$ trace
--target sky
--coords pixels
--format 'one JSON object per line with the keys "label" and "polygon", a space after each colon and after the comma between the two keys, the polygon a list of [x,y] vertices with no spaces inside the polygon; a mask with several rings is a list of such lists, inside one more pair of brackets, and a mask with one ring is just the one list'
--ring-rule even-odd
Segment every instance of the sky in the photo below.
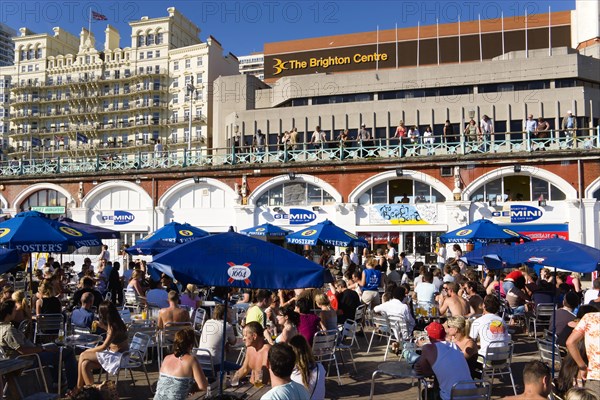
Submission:
{"label": "sky", "polygon": [[152,18],[167,16],[166,8],[174,6],[201,29],[200,38],[204,41],[210,34],[223,45],[225,51],[240,56],[262,51],[264,43],[351,33],[375,31],[379,25],[380,30],[416,26],[419,21],[421,25],[450,22],[475,20],[481,15],[481,19],[499,18],[502,12],[508,17],[547,13],[550,5],[552,11],[571,10],[575,8],[575,0],[514,1],[510,0],[490,1],[486,0],[440,1],[380,1],[337,1],[319,0],[285,1],[281,0],[249,1],[113,1],[41,0],[37,1],[1,0],[0,5],[0,21],[18,31],[19,27],[26,27],[36,33],[52,33],[52,28],[58,26],[78,36],[82,27],[88,27],[89,8],[106,16],[108,21],[92,21],[92,30],[96,37],[96,46],[100,49],[103,45],[106,23],[116,26],[121,35],[121,47],[131,46],[129,21],[139,20],[143,15]]}

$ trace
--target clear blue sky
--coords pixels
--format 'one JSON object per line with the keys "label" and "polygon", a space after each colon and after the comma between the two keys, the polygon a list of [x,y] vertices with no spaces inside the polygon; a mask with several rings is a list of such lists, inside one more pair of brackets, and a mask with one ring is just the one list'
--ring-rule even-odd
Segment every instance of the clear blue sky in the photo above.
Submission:
{"label": "clear blue sky", "polygon": [[0,5],[0,21],[17,30],[25,26],[37,33],[52,33],[52,27],[59,26],[76,35],[88,24],[87,17],[90,7],[107,17],[109,21],[92,21],[92,29],[97,39],[97,48],[103,44],[106,23],[116,26],[121,34],[121,47],[130,46],[130,29],[128,22],[147,15],[151,18],[167,16],[167,7],[174,6],[196,24],[201,30],[200,38],[204,41],[209,34],[218,39],[226,50],[238,55],[244,55],[254,51],[262,51],[264,43],[313,37],[360,32],[374,31],[378,25],[380,29],[393,29],[396,24],[400,27],[416,26],[418,21],[423,25],[447,22],[456,22],[460,14],[462,21],[476,20],[481,13],[481,19],[498,18],[504,12],[505,17],[523,16],[526,10],[532,16],[538,13],[546,13],[550,5],[553,11],[570,10],[575,8],[575,0],[515,1],[510,0],[416,1],[290,1],[275,0],[255,1],[117,1],[39,0],[35,1],[1,0]]}

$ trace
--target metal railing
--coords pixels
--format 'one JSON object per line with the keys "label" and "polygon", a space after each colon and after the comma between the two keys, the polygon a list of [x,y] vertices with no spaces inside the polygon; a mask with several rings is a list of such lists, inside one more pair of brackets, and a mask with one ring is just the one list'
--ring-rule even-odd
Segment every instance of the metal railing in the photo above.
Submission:
{"label": "metal railing", "polygon": [[493,134],[481,140],[469,141],[462,134],[456,142],[440,140],[439,136],[434,139],[438,141],[428,142],[406,138],[394,139],[376,139],[369,141],[346,143],[337,141],[314,144],[306,143],[292,144],[270,144],[260,147],[249,146],[225,148],[209,148],[165,150],[160,152],[148,151],[139,151],[117,152],[111,147],[92,150],[98,154],[89,155],[90,149],[71,147],[70,153],[76,155],[68,157],[46,154],[50,158],[16,159],[0,162],[0,176],[39,175],[65,173],[91,173],[101,171],[113,171],[176,168],[265,163],[280,163],[314,161],[337,161],[367,159],[407,159],[445,155],[487,154],[494,153],[527,153],[537,151],[575,151],[600,149],[600,127],[584,128],[566,132],[551,130],[547,132],[547,137],[538,137],[526,132],[499,133]]}

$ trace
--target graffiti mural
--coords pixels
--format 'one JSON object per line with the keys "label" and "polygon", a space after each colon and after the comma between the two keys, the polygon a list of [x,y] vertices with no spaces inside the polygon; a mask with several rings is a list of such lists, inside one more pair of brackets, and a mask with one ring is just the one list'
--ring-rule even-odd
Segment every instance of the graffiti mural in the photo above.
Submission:
{"label": "graffiti mural", "polygon": [[369,222],[372,224],[410,225],[420,224],[422,225],[438,223],[438,217],[437,206],[434,204],[379,204],[368,207],[369,217]]}

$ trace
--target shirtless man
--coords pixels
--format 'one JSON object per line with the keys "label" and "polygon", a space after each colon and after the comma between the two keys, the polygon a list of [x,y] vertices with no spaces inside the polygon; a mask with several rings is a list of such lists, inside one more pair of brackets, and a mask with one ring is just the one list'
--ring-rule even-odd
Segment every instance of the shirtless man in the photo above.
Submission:
{"label": "shirtless man", "polygon": [[473,281],[469,281],[464,284],[463,288],[467,296],[467,300],[470,306],[470,312],[468,315],[469,317],[475,315],[481,315],[483,312],[483,299],[477,292],[477,282]]}
{"label": "shirtless man", "polygon": [[244,377],[251,371],[250,383],[254,383],[259,374],[262,370],[262,378],[263,384],[267,384],[269,380],[269,371],[267,365],[268,353],[271,346],[264,341],[264,330],[261,324],[255,321],[251,321],[246,324],[243,329],[243,340],[246,347],[246,354],[241,368],[234,375],[238,380]]}
{"label": "shirtless man", "polygon": [[546,400],[551,392],[552,385],[551,372],[548,366],[538,360],[534,361],[530,361],[524,368],[523,377],[525,388],[523,394],[516,396],[506,397],[503,399],[518,400]]}
{"label": "shirtless man", "polygon": [[190,322],[190,316],[188,311],[179,307],[179,294],[175,291],[170,291],[168,295],[168,299],[169,307],[160,309],[158,319],[157,325],[158,329],[163,329],[166,324],[173,322]]}
{"label": "shirtless man", "polygon": [[449,310],[452,316],[464,316],[468,315],[470,311],[470,307],[467,301],[457,294],[460,286],[454,282],[445,282],[442,287],[442,293],[438,297],[440,315],[446,315],[447,311]]}

